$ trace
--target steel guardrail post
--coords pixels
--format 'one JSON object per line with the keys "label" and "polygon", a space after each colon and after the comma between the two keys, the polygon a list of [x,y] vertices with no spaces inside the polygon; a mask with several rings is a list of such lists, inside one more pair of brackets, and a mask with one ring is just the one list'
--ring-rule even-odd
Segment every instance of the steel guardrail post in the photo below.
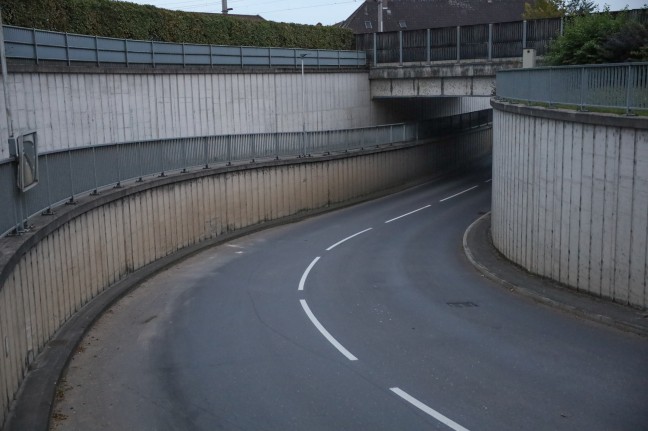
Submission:
{"label": "steel guardrail post", "polygon": [[426,31],[426,61],[428,65],[431,64],[431,30],[429,27]]}
{"label": "steel guardrail post", "polygon": [[525,49],[526,49],[527,45],[527,21],[525,20],[523,20],[523,33],[522,48]]}
{"label": "steel guardrail post", "polygon": [[374,32],[373,35],[373,60],[374,66],[377,66],[378,59],[377,52],[377,33]]}
{"label": "steel guardrail post", "polygon": [[38,48],[37,35],[35,27],[34,29],[33,27],[32,32],[34,43],[34,53],[35,59],[37,66],[39,63]]}
{"label": "steel guardrail post", "polygon": [[456,28],[456,57],[457,62],[459,62],[461,57],[460,53],[461,35],[461,28],[462,27],[458,26]]}
{"label": "steel guardrail post", "polygon": [[492,59],[492,55],[493,35],[493,24],[489,22],[488,27],[488,60],[491,61]]}
{"label": "steel guardrail post", "polygon": [[631,115],[631,100],[632,94],[631,87],[633,83],[633,68],[631,64],[628,64],[627,69],[627,74],[626,87],[627,85],[626,94],[626,115]]}
{"label": "steel guardrail post", "polygon": [[67,65],[69,66],[71,65],[69,47],[68,34],[69,33],[65,32],[64,37],[65,43],[66,55]]}

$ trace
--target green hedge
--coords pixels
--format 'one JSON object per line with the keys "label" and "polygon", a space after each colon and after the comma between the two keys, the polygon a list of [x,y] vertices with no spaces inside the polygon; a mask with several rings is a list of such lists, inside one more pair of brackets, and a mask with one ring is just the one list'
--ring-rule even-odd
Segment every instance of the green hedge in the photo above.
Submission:
{"label": "green hedge", "polygon": [[64,32],[129,39],[206,44],[281,47],[342,50],[353,49],[354,43],[353,33],[345,29],[329,26],[315,26],[269,22],[259,22],[224,15],[173,11],[113,0],[0,0],[4,24]]}

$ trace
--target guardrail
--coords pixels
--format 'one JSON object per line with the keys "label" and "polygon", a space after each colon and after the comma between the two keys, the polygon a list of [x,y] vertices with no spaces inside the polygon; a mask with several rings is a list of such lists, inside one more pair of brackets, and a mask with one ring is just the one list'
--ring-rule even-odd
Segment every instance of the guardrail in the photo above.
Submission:
{"label": "guardrail", "polygon": [[76,64],[115,65],[132,66],[141,65],[153,67],[162,65],[220,67],[272,67],[295,68],[301,67],[302,55],[305,67],[314,68],[338,68],[361,67],[366,65],[366,54],[362,51],[344,51],[301,49],[185,44],[110,38],[64,33],[10,26],[3,26],[7,59],[31,60],[37,64],[44,62],[62,62],[68,65]]}
{"label": "guardrail", "polygon": [[42,212],[49,213],[51,209],[66,202],[73,203],[83,194],[92,193],[107,187],[118,187],[125,181],[141,181],[147,177],[164,176],[169,173],[229,164],[235,161],[250,161],[321,153],[344,152],[351,150],[430,138],[485,124],[492,121],[492,109],[410,124],[405,123],[363,128],[325,131],[209,136],[133,142],[80,148],[40,154],[39,159],[40,180],[38,185],[25,193],[19,193],[16,184],[16,164],[11,160],[0,161],[0,184],[6,185],[0,189],[0,200],[4,208],[0,215],[0,232],[3,236],[13,231],[20,232],[27,224],[27,218]]}
{"label": "guardrail", "polygon": [[634,110],[648,110],[648,62],[634,63],[576,66],[547,67],[501,71],[497,73],[496,84],[496,96],[501,99],[531,103],[541,103],[549,106],[562,105],[577,107],[581,110],[589,108],[603,108],[624,109],[626,114],[631,114]]}

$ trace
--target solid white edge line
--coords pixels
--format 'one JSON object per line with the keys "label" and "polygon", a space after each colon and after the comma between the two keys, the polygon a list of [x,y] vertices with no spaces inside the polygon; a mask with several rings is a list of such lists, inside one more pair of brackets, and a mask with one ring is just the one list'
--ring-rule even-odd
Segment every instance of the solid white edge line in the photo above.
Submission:
{"label": "solid white edge line", "polygon": [[348,359],[351,361],[357,361],[358,359],[346,349],[324,328],[313,314],[305,300],[301,299],[300,302],[306,314],[314,325],[330,343]]}
{"label": "solid white edge line", "polygon": [[321,257],[316,257],[307,268],[300,279],[298,291],[303,291],[304,289],[305,283],[309,273]]}
{"label": "solid white edge line", "polygon": [[396,387],[393,388],[390,388],[390,390],[403,399],[427,414],[431,416],[440,422],[456,431],[470,431],[433,409],[421,402],[416,399],[400,389]]}
{"label": "solid white edge line", "polygon": [[468,189],[462,191],[453,195],[443,199],[438,202],[443,202],[458,196],[474,189],[480,186],[475,186]]}
{"label": "solid white edge line", "polygon": [[400,219],[408,216],[423,210],[428,208],[432,206],[430,205],[426,205],[426,206],[402,215],[392,219],[385,222],[385,224],[387,224]]}
{"label": "solid white edge line", "polygon": [[349,240],[353,238],[369,231],[373,229],[371,228],[369,228],[362,231],[352,235],[334,244],[326,249],[326,251],[330,251],[334,248]]}

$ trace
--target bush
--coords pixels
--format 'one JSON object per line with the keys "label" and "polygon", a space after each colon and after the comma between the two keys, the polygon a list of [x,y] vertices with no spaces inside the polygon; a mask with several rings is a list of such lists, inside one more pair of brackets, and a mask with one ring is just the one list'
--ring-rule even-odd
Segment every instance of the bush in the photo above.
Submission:
{"label": "bush", "polygon": [[558,65],[592,64],[631,61],[638,61],[646,58],[646,53],[648,49],[648,31],[645,25],[638,21],[636,16],[631,17],[626,13],[612,14],[607,10],[601,13],[570,17],[566,23],[563,35],[554,41],[550,47],[547,59],[549,64]]}
{"label": "bush", "polygon": [[259,22],[217,14],[193,13],[168,10],[126,2],[111,0],[0,0],[4,24],[55,31],[110,37],[185,43],[282,47],[320,49],[354,49],[354,36],[349,30],[330,26],[314,26],[269,22]]}

